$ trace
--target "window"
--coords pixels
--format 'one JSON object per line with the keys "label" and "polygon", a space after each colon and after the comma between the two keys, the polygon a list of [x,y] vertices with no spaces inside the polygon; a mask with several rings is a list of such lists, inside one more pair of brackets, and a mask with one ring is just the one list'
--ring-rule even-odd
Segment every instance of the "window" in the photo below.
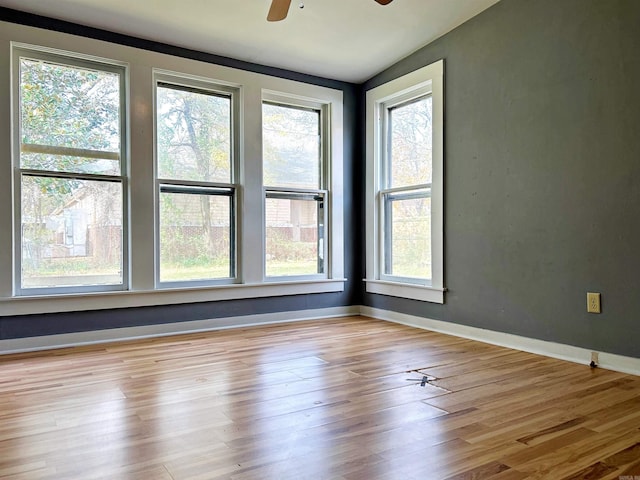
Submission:
{"label": "window", "polygon": [[265,276],[273,277],[315,275],[326,275],[327,244],[325,236],[325,226],[327,222],[327,193],[324,188],[326,175],[325,148],[323,142],[323,113],[321,108],[285,104],[266,101],[263,105],[263,171],[265,190]]}
{"label": "window", "polygon": [[194,303],[337,292],[344,291],[343,212],[343,94],[342,90],[84,38],[80,43],[75,36],[9,24],[0,29],[0,43],[11,53],[9,62],[0,62],[0,72],[12,81],[0,83],[0,115],[9,126],[0,158],[0,240],[8,247],[0,250],[0,316]]}
{"label": "window", "polygon": [[125,289],[127,284],[126,183],[124,159],[125,145],[124,68],[116,65],[17,48],[14,59],[18,85],[19,149],[15,182],[16,226],[16,294],[38,294]]}
{"label": "window", "polygon": [[443,271],[443,90],[442,86],[443,62],[441,61],[367,92],[367,291],[440,303],[444,302]]}
{"label": "window", "polygon": [[425,283],[431,280],[430,204],[432,160],[432,99],[430,94],[398,105],[390,106],[385,104],[383,126],[384,130],[380,196],[379,222],[383,232],[381,253],[383,268],[381,274],[382,278],[413,283]]}
{"label": "window", "polygon": [[187,84],[182,80],[159,74],[156,89],[156,145],[158,208],[158,230],[159,282],[166,284],[177,282],[228,282],[236,278],[236,199],[234,146],[234,91],[195,81]]}

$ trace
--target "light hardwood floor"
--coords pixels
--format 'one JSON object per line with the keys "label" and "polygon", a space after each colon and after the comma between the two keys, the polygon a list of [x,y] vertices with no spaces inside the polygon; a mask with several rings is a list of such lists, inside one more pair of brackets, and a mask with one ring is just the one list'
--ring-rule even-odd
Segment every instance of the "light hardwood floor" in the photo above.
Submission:
{"label": "light hardwood floor", "polygon": [[412,480],[467,479],[517,480],[524,479],[640,479],[640,378],[361,317],[345,318],[186,335],[0,357],[0,479],[139,479],[143,480],[214,479]]}

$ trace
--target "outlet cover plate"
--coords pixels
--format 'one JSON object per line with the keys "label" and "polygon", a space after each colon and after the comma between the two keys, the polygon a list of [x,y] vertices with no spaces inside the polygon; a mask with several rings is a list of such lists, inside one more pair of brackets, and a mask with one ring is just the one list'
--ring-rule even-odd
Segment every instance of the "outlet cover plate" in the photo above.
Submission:
{"label": "outlet cover plate", "polygon": [[601,293],[587,292],[587,313],[601,313]]}

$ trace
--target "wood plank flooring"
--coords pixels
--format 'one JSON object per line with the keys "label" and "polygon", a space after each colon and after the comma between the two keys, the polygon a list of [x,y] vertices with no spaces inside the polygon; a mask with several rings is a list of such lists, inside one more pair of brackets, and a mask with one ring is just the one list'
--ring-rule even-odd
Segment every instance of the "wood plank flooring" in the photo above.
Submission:
{"label": "wood plank flooring", "polygon": [[640,378],[362,317],[352,317],[263,327],[247,328],[0,357],[0,479],[110,479],[173,480],[325,479],[348,480],[395,479],[459,480],[588,479],[640,480]]}

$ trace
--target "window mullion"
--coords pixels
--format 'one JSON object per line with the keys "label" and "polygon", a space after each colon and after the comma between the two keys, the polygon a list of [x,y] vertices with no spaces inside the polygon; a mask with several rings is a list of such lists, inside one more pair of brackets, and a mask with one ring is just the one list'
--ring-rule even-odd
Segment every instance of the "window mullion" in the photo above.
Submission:
{"label": "window mullion", "polygon": [[28,176],[48,178],[71,179],[99,181],[112,182],[123,182],[127,177],[120,176],[100,175],[94,174],[80,173],[62,172],[41,170],[25,169],[19,169],[21,176]]}
{"label": "window mullion", "polygon": [[56,155],[61,155],[95,159],[120,160],[120,153],[111,151],[65,147],[52,145],[25,143],[21,143],[21,153],[36,153]]}

